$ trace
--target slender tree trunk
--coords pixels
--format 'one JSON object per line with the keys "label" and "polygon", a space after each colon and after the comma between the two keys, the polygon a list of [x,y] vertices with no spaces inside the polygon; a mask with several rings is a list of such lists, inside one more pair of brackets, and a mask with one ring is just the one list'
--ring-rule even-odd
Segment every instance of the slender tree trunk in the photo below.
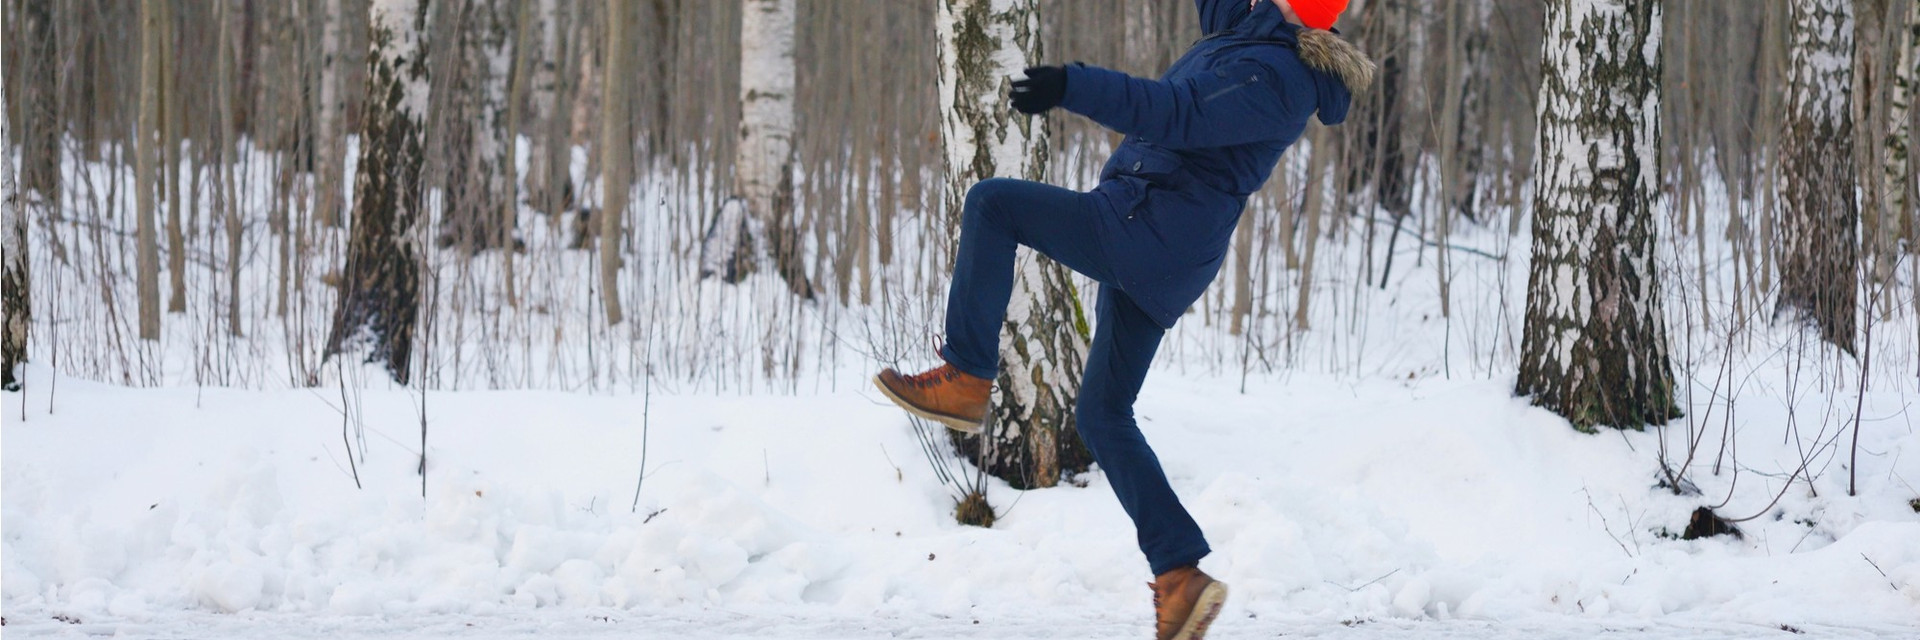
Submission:
{"label": "slender tree trunk", "polygon": [[[794,210],[795,55],[796,0],[742,0],[741,35],[739,144],[736,148],[736,191],[746,204],[745,210],[724,208],[714,233],[708,233],[705,275],[722,275],[728,282],[739,282],[752,270],[753,262],[739,258],[756,253],[749,243],[763,243],[773,266],[793,294],[807,300],[814,295],[800,246],[804,237]],[[719,253],[736,245],[732,260]]]}
{"label": "slender tree trunk", "polygon": [[[1894,26],[1893,49],[1887,56],[1893,61],[1887,112],[1883,172],[1886,189],[1886,212],[1896,218],[1891,235],[1895,246],[1905,239],[1910,261],[1920,259],[1920,229],[1916,229],[1916,172],[1913,162],[1912,134],[1915,117],[1914,102],[1920,95],[1920,7],[1910,3],[1904,8],[1905,15],[1889,15],[1889,20],[1899,20]],[[1915,295],[1916,303],[1920,305],[1920,295]]]}
{"label": "slender tree trunk", "polygon": [[447,137],[446,193],[437,242],[444,247],[458,247],[468,256],[480,250],[504,247],[511,237],[502,220],[511,174],[511,161],[506,157],[509,135],[507,117],[515,3],[508,0],[469,0],[452,7],[457,18],[452,37],[458,41],[456,55],[448,57],[460,68],[448,72],[458,74],[442,84],[456,92],[444,101],[460,116],[445,118],[445,127],[453,130]]}
{"label": "slender tree trunk", "polygon": [[1472,220],[1483,220],[1477,207],[1481,167],[1490,149],[1498,150],[1497,141],[1488,138],[1493,132],[1486,126],[1491,110],[1491,86],[1495,79],[1491,74],[1488,47],[1489,17],[1492,11],[1491,0],[1459,0],[1464,3],[1460,37],[1459,64],[1463,77],[1458,81],[1460,94],[1457,100],[1457,118],[1448,121],[1456,123],[1453,137],[1455,149],[1454,162],[1446,177],[1454,192],[1448,202],[1458,214]]}
{"label": "slender tree trunk", "polygon": [[1304,332],[1311,328],[1309,309],[1318,247],[1320,243],[1321,227],[1326,189],[1325,182],[1339,152],[1333,142],[1333,136],[1327,127],[1316,127],[1309,136],[1312,152],[1306,182],[1303,210],[1307,223],[1304,245],[1304,254],[1297,290],[1294,327],[1296,331]]}
{"label": "slender tree trunk", "polygon": [[[1883,62],[1895,41],[1887,27],[1893,5],[1887,0],[1854,0],[1856,52],[1853,59],[1850,118],[1855,122],[1853,147],[1855,166],[1859,168],[1861,250],[1869,286],[1885,286],[1895,275],[1895,261],[1899,253],[1896,234],[1902,215],[1888,190],[1895,182],[1889,181],[1885,173],[1872,169],[1884,166],[1894,150],[1888,146],[1890,106],[1887,99],[1894,70]],[[1891,306],[1886,297],[1882,297],[1882,308],[1890,312]]]}
{"label": "slender tree trunk", "polygon": [[185,275],[187,250],[182,226],[184,213],[180,190],[180,144],[183,139],[183,103],[179,86],[180,71],[178,67],[179,47],[177,42],[173,3],[168,0],[162,3],[162,72],[163,123],[161,133],[163,157],[162,178],[166,196],[166,224],[169,289],[167,309],[168,313],[184,313],[186,309]]}
{"label": "slender tree trunk", "polygon": [[315,173],[318,192],[316,199],[316,217],[320,223],[329,227],[338,227],[341,221],[340,211],[343,198],[342,177],[344,172],[345,136],[341,122],[345,114],[346,104],[343,84],[347,62],[344,53],[347,48],[342,26],[345,19],[342,9],[342,0],[324,0],[321,37],[322,52],[319,62],[319,101],[316,108],[314,151],[316,164]]}
{"label": "slender tree trunk", "polygon": [[1459,199],[1458,192],[1461,123],[1465,118],[1463,107],[1463,92],[1469,79],[1463,71],[1466,56],[1465,33],[1474,27],[1468,24],[1470,0],[1452,0],[1445,12],[1446,51],[1441,76],[1445,79],[1440,118],[1440,166],[1439,171],[1440,203],[1433,215],[1436,223],[1435,248],[1437,287],[1441,317],[1451,317],[1449,249],[1453,203]]}
{"label": "slender tree trunk", "polygon": [[[8,391],[20,390],[20,382],[14,369],[26,360],[26,347],[31,324],[31,295],[27,256],[29,227],[25,203],[16,184],[10,121],[4,97],[0,97],[0,309],[4,309],[4,318],[0,318],[0,387]],[[0,96],[4,96],[5,89],[0,87]]]}
{"label": "slender tree trunk", "polygon": [[136,204],[137,284],[139,337],[144,340],[158,340],[160,332],[158,241],[154,220],[157,214],[155,199],[159,169],[161,134],[161,76],[163,72],[164,36],[164,0],[142,0],[140,12],[141,67],[139,120],[136,145]]}
{"label": "slender tree trunk", "polygon": [[[1090,459],[1073,428],[1073,411],[1088,340],[1070,274],[1065,268],[1022,247],[1017,263],[1014,290],[1000,339],[1001,373],[996,383],[997,396],[986,432],[979,437],[955,436],[962,450],[974,452],[983,469],[1018,486],[1053,486],[1065,471],[1084,469]],[[1008,115],[1003,87],[1006,79],[1039,62],[1039,0],[939,0],[937,17],[939,80],[943,122],[941,138],[946,170],[945,204],[950,232],[957,233],[966,191],[980,180],[1000,176],[1043,180],[1048,148],[1043,119]]]}
{"label": "slender tree trunk", "polygon": [[[8,164],[0,169],[7,182],[0,196],[5,198],[0,245],[0,307],[4,307],[4,318],[0,318],[0,388],[16,389],[21,385],[14,369],[26,360],[33,312],[30,283],[30,220],[37,219],[46,223],[59,220],[61,191],[60,142],[64,121],[59,97],[60,81],[58,52],[52,2],[21,2],[8,15],[17,23],[6,25],[14,30],[6,34],[10,77],[1,91],[19,107],[19,120],[0,126],[0,153]],[[22,144],[16,183],[11,144],[16,139]],[[0,99],[0,112],[9,102]]]}
{"label": "slender tree trunk", "polygon": [[240,303],[241,281],[244,261],[241,256],[243,238],[237,197],[237,179],[235,169],[235,146],[238,140],[233,93],[234,48],[231,5],[238,0],[219,0],[219,29],[216,65],[218,72],[217,85],[220,135],[221,175],[220,209],[225,225],[227,243],[226,250],[228,282],[227,315],[229,335],[236,338],[244,335]]}
{"label": "slender tree trunk", "polygon": [[622,0],[608,0],[605,74],[601,137],[603,206],[600,212],[599,247],[600,252],[599,277],[603,304],[609,325],[618,325],[624,317],[618,290],[618,274],[622,265],[620,253],[622,235],[621,228],[626,212],[629,191],[632,181],[633,162],[629,95],[627,79],[632,72],[632,44],[627,35],[631,26],[632,3]]}
{"label": "slender tree trunk", "polygon": [[1589,431],[1599,424],[1622,428],[1662,424],[1677,415],[1660,296],[1653,208],[1658,193],[1661,3],[1657,0],[1550,1],[1547,6],[1536,171],[1540,184],[1534,198],[1533,251],[1520,372],[1516,392],[1568,418],[1577,429]]}
{"label": "slender tree trunk", "polygon": [[504,192],[502,200],[495,204],[499,216],[497,246],[501,247],[504,293],[509,305],[517,309],[519,302],[515,273],[517,213],[521,196],[518,163],[519,140],[523,113],[521,107],[528,89],[531,58],[532,5],[525,3],[509,5],[515,13],[512,28],[511,52],[506,56],[512,62],[505,97],[505,118],[499,129],[504,137],[504,149],[500,156]]}
{"label": "slender tree trunk", "polygon": [[539,39],[537,52],[531,52],[530,103],[533,111],[530,121],[542,132],[535,138],[541,142],[533,153],[527,180],[530,205],[556,219],[570,206],[572,198],[569,171],[571,145],[564,115],[567,111],[564,69],[567,51],[563,37],[568,9],[573,3],[559,0],[538,0],[533,9],[533,35]]}
{"label": "slender tree trunk", "polygon": [[1786,131],[1782,151],[1785,197],[1776,247],[1780,272],[1779,312],[1798,312],[1818,328],[1823,339],[1852,354],[1855,347],[1858,239],[1855,227],[1859,219],[1855,196],[1857,180],[1854,168],[1851,108],[1851,77],[1854,48],[1851,0],[1808,0],[1789,3],[1790,21]]}
{"label": "slender tree trunk", "polygon": [[[1254,220],[1256,216],[1243,212],[1234,230],[1234,260],[1233,277],[1234,299],[1229,328],[1230,335],[1239,336],[1244,332],[1246,323],[1252,314],[1252,287],[1253,281],[1252,264],[1256,257],[1253,250]],[[1291,204],[1283,200],[1280,206],[1283,210],[1291,208]],[[1283,221],[1290,216],[1281,215]]]}
{"label": "slender tree trunk", "polygon": [[363,336],[369,343],[368,361],[384,363],[395,382],[406,385],[411,375],[410,359],[419,307],[419,230],[423,200],[420,180],[429,89],[427,59],[429,0],[374,0],[370,8],[369,64],[367,98],[360,129],[360,156],[356,169],[352,226],[339,304],[327,348],[328,357],[342,353]]}

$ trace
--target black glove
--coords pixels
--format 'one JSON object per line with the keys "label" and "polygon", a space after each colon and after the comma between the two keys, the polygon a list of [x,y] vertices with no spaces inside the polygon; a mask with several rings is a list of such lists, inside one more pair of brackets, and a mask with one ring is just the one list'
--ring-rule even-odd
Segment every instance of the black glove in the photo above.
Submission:
{"label": "black glove", "polygon": [[1025,114],[1039,114],[1058,106],[1063,100],[1066,88],[1067,74],[1063,67],[1051,66],[1029,67],[1024,71],[1026,78],[1012,81],[1011,100],[1013,108]]}

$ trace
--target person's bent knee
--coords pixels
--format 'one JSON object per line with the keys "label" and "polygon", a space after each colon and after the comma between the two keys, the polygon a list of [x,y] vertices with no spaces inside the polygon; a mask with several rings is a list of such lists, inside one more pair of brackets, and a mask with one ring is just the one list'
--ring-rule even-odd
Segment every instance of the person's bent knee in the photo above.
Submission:
{"label": "person's bent knee", "polygon": [[1021,181],[1009,178],[990,178],[976,183],[967,191],[963,206],[965,215],[995,222],[1002,222],[998,217],[1004,204],[1011,191]]}

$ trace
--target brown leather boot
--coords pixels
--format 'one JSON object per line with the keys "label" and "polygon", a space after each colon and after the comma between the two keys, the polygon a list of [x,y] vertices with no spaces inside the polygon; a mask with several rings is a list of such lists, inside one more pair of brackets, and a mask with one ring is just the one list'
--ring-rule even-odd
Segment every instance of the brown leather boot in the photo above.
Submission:
{"label": "brown leather boot", "polygon": [[970,434],[978,433],[981,429],[989,406],[992,380],[971,375],[960,371],[947,364],[916,375],[904,375],[891,368],[885,369],[875,377],[874,382],[887,397],[912,414],[939,422],[952,429]]}
{"label": "brown leather boot", "polygon": [[1150,586],[1153,590],[1157,627],[1157,640],[1198,640],[1204,637],[1207,627],[1219,614],[1227,595],[1226,585],[1213,579],[1195,567],[1190,566],[1172,570],[1158,576]]}

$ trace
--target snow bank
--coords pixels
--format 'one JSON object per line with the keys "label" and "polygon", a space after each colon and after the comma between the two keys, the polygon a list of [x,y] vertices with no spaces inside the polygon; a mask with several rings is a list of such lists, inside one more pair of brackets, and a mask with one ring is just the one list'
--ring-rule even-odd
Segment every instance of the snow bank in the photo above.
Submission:
{"label": "snow bank", "polygon": [[[444,615],[509,616],[550,609],[649,615],[722,611],[757,619],[1047,619],[1065,627],[1145,633],[1148,578],[1128,523],[1097,470],[1077,485],[1023,493],[995,484],[989,497],[1005,515],[992,531],[953,524],[950,491],[938,484],[902,415],[864,388],[803,397],[654,396],[599,396],[538,392],[428,393],[428,423],[425,499],[418,467],[421,395],[400,391],[359,392],[366,454],[347,460],[337,391],[132,390],[65,379],[5,399],[0,587],[10,625],[66,618],[133,625],[187,612],[391,619]],[[1677,497],[1656,487],[1657,433],[1578,435],[1553,416],[1508,397],[1508,381],[1352,380],[1306,376],[1238,384],[1160,373],[1141,398],[1140,420],[1216,550],[1202,565],[1235,588],[1222,629],[1412,620],[1464,620],[1522,624],[1557,618],[1615,621],[1677,620],[1911,631],[1920,619],[1920,517],[1906,503],[1920,474],[1920,435],[1894,424],[1862,432],[1861,495],[1848,498],[1837,466],[1766,509],[1785,477],[1763,476],[1799,459],[1795,445],[1738,454],[1743,473],[1723,514],[1763,516],[1743,524],[1746,539],[1672,540],[1693,508],[1727,496],[1731,473],[1692,472],[1705,497]],[[634,505],[644,422],[650,432],[646,480]],[[1896,411],[1901,398],[1869,395],[1869,413]],[[1756,407],[1747,429],[1777,429],[1776,418]]]}

